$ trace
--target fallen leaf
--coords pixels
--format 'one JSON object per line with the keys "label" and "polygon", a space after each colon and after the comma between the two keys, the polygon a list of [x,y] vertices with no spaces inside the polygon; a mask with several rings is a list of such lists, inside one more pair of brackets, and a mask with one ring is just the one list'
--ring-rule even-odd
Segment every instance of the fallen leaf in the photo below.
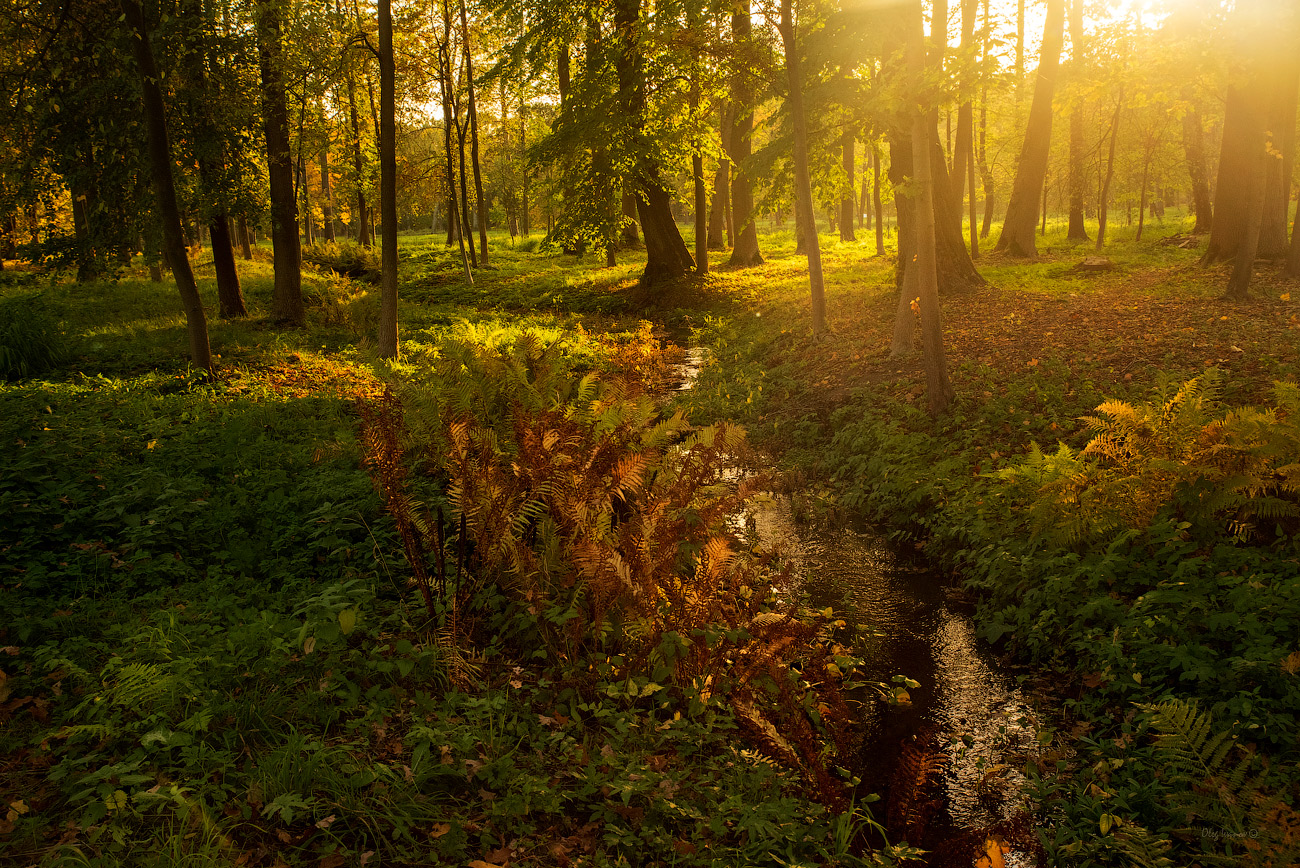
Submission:
{"label": "fallen leaf", "polygon": [[346,858],[342,854],[334,853],[321,858],[318,864],[317,868],[339,868],[346,863]]}
{"label": "fallen leaf", "polygon": [[506,866],[475,859],[468,863],[468,868],[504,868]]}
{"label": "fallen leaf", "polygon": [[435,823],[431,828],[429,834],[429,838],[436,839],[441,837],[449,833],[451,829],[451,825],[447,823]]}

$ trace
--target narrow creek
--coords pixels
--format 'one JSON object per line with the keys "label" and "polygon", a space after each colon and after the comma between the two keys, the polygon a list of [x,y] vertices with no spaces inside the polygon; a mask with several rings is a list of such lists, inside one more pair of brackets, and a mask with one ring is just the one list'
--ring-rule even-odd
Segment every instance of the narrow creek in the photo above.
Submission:
{"label": "narrow creek", "polygon": [[[976,637],[969,604],[954,583],[912,552],[898,550],[880,533],[841,526],[823,526],[796,521],[791,498],[776,493],[749,501],[737,521],[766,548],[775,547],[792,563],[802,587],[815,607],[829,606],[865,636],[866,677],[887,684],[900,675],[920,683],[910,691],[910,704],[863,703],[865,789],[883,795],[885,808],[874,813],[883,824],[888,814],[892,842],[906,836],[908,843],[930,851],[929,864],[974,866],[989,836],[1006,841],[1003,857],[1007,866],[1031,866],[1037,862],[1031,852],[1032,828],[1019,800],[1025,762],[1039,750],[1035,714],[1026,696]],[[691,389],[708,355],[693,347],[679,369],[678,392]]]}

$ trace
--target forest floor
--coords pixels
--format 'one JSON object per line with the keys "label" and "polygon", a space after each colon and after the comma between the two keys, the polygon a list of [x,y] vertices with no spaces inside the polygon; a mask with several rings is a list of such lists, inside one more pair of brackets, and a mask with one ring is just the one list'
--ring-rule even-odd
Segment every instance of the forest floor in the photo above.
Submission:
{"label": "forest floor", "polygon": [[[479,693],[451,690],[436,646],[422,643],[401,580],[400,543],[359,461],[354,400],[380,390],[373,353],[377,289],[325,274],[308,276],[309,327],[285,332],[268,322],[269,263],[244,263],[250,320],[211,323],[222,379],[210,384],[183,363],[184,327],[169,286],[139,278],[83,286],[10,271],[0,278],[0,301],[40,290],[68,351],[48,373],[0,386],[0,508],[8,518],[0,537],[0,725],[0,865],[146,865],[589,864],[847,864],[866,814],[832,818],[786,773],[739,745],[725,717],[661,719],[642,702],[564,699],[547,674],[512,661],[488,661]],[[715,272],[650,298],[636,291],[637,253],[610,269],[500,238],[471,288],[437,237],[403,237],[402,342],[413,358],[450,336],[497,346],[531,330],[598,370],[649,334],[708,350],[695,388],[679,400],[693,421],[736,420],[789,471],[810,481],[807,511],[869,521],[974,582],[984,634],[1055,682],[1062,726],[1034,775],[1043,844],[1053,862],[1096,865],[1225,854],[1268,815],[1265,855],[1295,844],[1295,813],[1270,801],[1257,814],[1202,799],[1182,825],[1219,830],[1195,837],[1160,807],[1167,795],[1150,771],[1167,763],[1144,707],[1181,697],[1201,702],[1269,758],[1271,776],[1247,794],[1268,793],[1295,768],[1300,655],[1293,628],[1299,594],[1294,542],[1227,550],[1222,539],[1160,544],[1151,534],[1093,552],[1076,546],[1045,551],[992,492],[996,472],[1018,466],[1034,447],[1086,443],[1085,417],[1107,398],[1139,402],[1159,387],[1219,370],[1224,405],[1268,404],[1273,382],[1300,374],[1300,287],[1261,265],[1250,304],[1220,301],[1228,273],[1161,239],[1184,229],[1171,222],[1136,244],[1122,228],[1106,252],[1116,269],[1092,274],[1074,270],[1092,246],[1069,247],[1053,226],[1035,263],[982,257],[987,288],[942,299],[946,352],[957,399],[947,420],[928,420],[919,361],[889,358],[895,303],[892,260],[874,256],[874,242],[823,239],[831,337],[810,341],[805,268],[787,231],[763,235],[764,266]],[[1087,591],[1056,606],[1015,605],[980,552],[1002,537],[1023,581],[1065,576]],[[1172,612],[1201,612],[1163,633],[1141,625],[1169,615],[1144,609],[1176,568],[1186,584],[1211,581],[1226,600],[1170,598]],[[1222,610],[1259,614],[1239,639],[1210,638]],[[213,298],[211,263],[199,262],[202,290]],[[1162,786],[1182,792],[1205,782],[1172,780]],[[1203,561],[1209,579],[1177,563]]]}

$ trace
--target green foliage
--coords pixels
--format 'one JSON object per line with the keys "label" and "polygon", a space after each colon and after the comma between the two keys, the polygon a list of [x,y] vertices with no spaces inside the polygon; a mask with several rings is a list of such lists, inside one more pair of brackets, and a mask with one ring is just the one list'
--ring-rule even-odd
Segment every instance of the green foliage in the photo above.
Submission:
{"label": "green foliage", "polygon": [[325,242],[303,246],[302,251],[303,261],[317,267],[354,280],[378,284],[380,277],[379,248],[367,247],[351,241],[342,242]]}
{"label": "green foliage", "polygon": [[0,298],[0,377],[11,380],[40,374],[58,365],[66,355],[66,342],[57,321],[50,310],[44,293],[36,292]]}
{"label": "green foliage", "polygon": [[1062,444],[1054,455],[1043,454],[1036,446],[1025,460],[997,474],[1007,484],[1012,501],[1024,503],[1025,514],[1034,531],[1067,545],[1105,542],[1121,530],[1147,527],[1158,513],[1168,510],[1191,525],[1199,536],[1213,532],[1213,525],[1226,526],[1238,540],[1259,532],[1267,539],[1287,537],[1299,529],[1296,496],[1300,491],[1300,390],[1295,383],[1276,383],[1274,407],[1225,409],[1217,401],[1222,374],[1213,369],[1173,390],[1165,388],[1155,401],[1136,404],[1110,400],[1097,407],[1099,415],[1084,420],[1094,435],[1081,452]]}

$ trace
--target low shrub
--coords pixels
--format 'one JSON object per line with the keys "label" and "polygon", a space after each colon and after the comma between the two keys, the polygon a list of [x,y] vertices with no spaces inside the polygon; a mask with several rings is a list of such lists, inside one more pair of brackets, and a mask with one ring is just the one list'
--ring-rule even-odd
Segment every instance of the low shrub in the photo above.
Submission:
{"label": "low shrub", "polygon": [[381,275],[380,270],[379,252],[377,248],[363,246],[351,241],[329,242],[304,246],[302,250],[302,260],[323,270],[330,271],[351,279],[375,284],[379,283]]}

